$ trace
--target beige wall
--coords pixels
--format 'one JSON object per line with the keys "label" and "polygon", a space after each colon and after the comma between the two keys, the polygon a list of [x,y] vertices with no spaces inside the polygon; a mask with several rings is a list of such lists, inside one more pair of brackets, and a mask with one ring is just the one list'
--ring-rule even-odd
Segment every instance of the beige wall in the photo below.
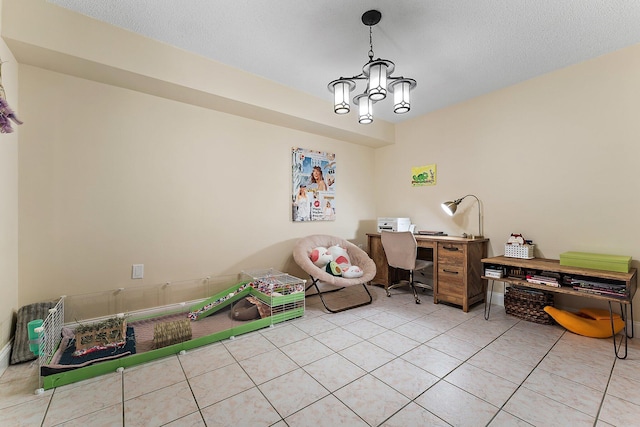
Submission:
{"label": "beige wall", "polygon": [[[13,125],[14,132],[9,134],[0,134],[0,289],[2,293],[0,300],[0,354],[9,342],[13,333],[13,323],[14,313],[18,306],[18,210],[17,206],[18,198],[18,141],[19,129],[18,125]],[[21,117],[18,99],[18,64],[4,42],[0,40],[0,58],[2,62],[2,82],[9,104],[14,111]],[[2,361],[0,360],[0,370]]]}
{"label": "beige wall", "polygon": [[[537,244],[537,256],[556,258],[563,252],[571,250],[632,256],[636,260],[640,260],[638,213],[640,209],[638,167],[640,156],[640,44],[632,47],[525,82],[416,119],[397,126],[396,145],[376,150],[376,186],[378,190],[376,214],[382,216],[409,215],[419,228],[444,230],[452,234],[477,233],[477,205],[474,199],[466,198],[453,218],[446,216],[439,207],[441,202],[473,193],[483,201],[485,235],[490,238],[490,255],[504,254],[503,245],[512,232],[522,233]],[[437,163],[437,186],[411,188],[409,167]],[[568,304],[586,304],[583,299]]]}
{"label": "beige wall", "polygon": [[[375,190],[370,184],[374,156],[373,149],[218,112],[125,89],[22,65],[20,71],[21,113],[30,126],[23,126],[20,141],[19,171],[20,211],[20,305],[53,297],[118,288],[240,273],[244,269],[273,267],[295,272],[290,250],[298,237],[314,233],[336,234],[364,244],[363,220],[375,220]],[[336,222],[298,223],[291,222],[291,147],[300,147],[336,153],[337,162],[337,218]],[[131,280],[131,265],[138,263],[145,264],[145,279]]]}
{"label": "beige wall", "polygon": [[379,120],[368,126],[361,126],[352,118],[333,114],[330,98],[321,99],[252,74],[119,28],[40,0],[4,0],[2,36],[20,63],[146,93],[293,129],[377,148],[393,142],[394,130],[393,124]]}
{"label": "beige wall", "polygon": [[[17,223],[16,198],[19,193],[19,254],[15,242],[0,253],[9,267],[10,286],[17,281],[16,264],[19,258],[19,305],[59,296],[237,273],[246,268],[274,267],[298,274],[289,254],[296,238],[313,233],[331,233],[364,243],[364,233],[373,230],[376,216],[409,215],[420,228],[476,233],[476,204],[466,199],[456,218],[445,217],[439,207],[440,202],[474,192],[483,201],[485,235],[491,239],[490,255],[499,255],[510,232],[520,232],[538,244],[538,256],[555,257],[567,250],[626,254],[640,260],[635,219],[639,181],[635,176],[640,95],[640,45],[584,63],[400,124],[395,129],[395,145],[372,149],[393,142],[386,126],[372,134],[362,133],[322,115],[315,124],[309,116],[297,117],[266,95],[274,91],[267,83],[251,80],[259,104],[246,108],[230,99],[235,115],[222,112],[227,94],[214,82],[218,66],[141,38],[35,0],[6,0],[3,35],[21,64],[19,69],[20,115],[27,123],[20,132],[18,173],[15,169],[15,142],[2,146],[10,180],[2,183],[2,209],[10,212],[1,229],[11,235]],[[295,146],[334,152],[338,160],[338,220],[330,223],[298,224],[290,222],[290,149]],[[438,185],[431,187],[411,188],[410,167],[432,163],[438,165]],[[145,264],[144,280],[129,279],[133,263]],[[180,72],[148,65],[180,63]],[[0,313],[15,310],[15,291],[12,304],[3,300]],[[287,92],[286,99],[303,103],[307,97]],[[321,111],[328,103],[314,102],[312,111]],[[368,142],[370,147],[348,143],[338,134],[353,142]],[[114,40],[122,41],[116,49],[108,45]],[[83,38],[73,32],[82,27]],[[19,191],[14,181],[19,172]]]}

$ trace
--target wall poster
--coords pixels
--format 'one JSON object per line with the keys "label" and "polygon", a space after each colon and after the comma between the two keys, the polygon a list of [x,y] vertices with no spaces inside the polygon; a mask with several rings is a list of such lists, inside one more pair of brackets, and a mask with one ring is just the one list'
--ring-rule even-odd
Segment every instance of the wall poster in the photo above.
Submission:
{"label": "wall poster", "polygon": [[411,182],[412,186],[431,186],[436,185],[436,164],[426,165],[427,166],[412,167],[411,170],[412,178]]}
{"label": "wall poster", "polygon": [[299,148],[292,148],[292,220],[296,222],[307,221],[326,221],[335,220],[335,179],[336,167],[335,154],[322,152]]}

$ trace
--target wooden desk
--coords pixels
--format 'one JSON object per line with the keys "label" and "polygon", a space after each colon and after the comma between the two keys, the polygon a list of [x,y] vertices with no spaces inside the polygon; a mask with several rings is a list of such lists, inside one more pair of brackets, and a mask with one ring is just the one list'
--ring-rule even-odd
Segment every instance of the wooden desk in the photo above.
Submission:
{"label": "wooden desk", "polygon": [[[446,302],[461,306],[466,313],[471,305],[485,300],[487,280],[483,279],[483,268],[481,259],[487,257],[487,247],[488,239],[470,239],[460,237],[415,235],[418,246],[418,258],[432,260],[434,264],[433,270],[434,290],[433,288],[434,303]],[[372,282],[376,284],[390,285],[390,269],[382,246],[380,233],[367,234],[369,253],[376,265],[377,273]],[[423,252],[431,252],[427,257]]]}

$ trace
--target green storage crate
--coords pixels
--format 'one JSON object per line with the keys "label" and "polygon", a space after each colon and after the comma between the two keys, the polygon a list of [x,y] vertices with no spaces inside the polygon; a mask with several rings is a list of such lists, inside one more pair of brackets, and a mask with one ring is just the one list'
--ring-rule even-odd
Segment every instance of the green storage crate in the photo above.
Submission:
{"label": "green storage crate", "polygon": [[564,253],[560,254],[560,265],[563,266],[579,267],[584,268],[610,271],[628,273],[630,268],[631,260],[630,256],[611,255],[569,251]]}

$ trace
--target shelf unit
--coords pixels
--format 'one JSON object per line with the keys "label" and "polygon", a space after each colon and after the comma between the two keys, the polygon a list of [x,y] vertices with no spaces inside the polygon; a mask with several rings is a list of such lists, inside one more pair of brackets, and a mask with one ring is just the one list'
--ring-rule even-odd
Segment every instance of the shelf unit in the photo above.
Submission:
{"label": "shelf unit", "polygon": [[560,265],[560,261],[556,259],[546,259],[542,258],[526,259],[513,258],[502,256],[495,257],[485,258],[481,260],[484,267],[492,266],[505,267],[510,267],[540,272],[545,271],[568,275],[578,276],[596,279],[603,279],[618,282],[625,285],[626,295],[622,297],[595,293],[582,292],[566,286],[556,287],[540,284],[531,283],[523,279],[512,277],[505,277],[497,278],[482,275],[482,278],[492,282],[490,292],[489,305],[485,299],[485,319],[489,319],[491,298],[493,291],[493,281],[499,281],[507,285],[515,285],[557,294],[562,294],[603,301],[608,303],[611,317],[613,314],[612,303],[619,303],[622,318],[625,322],[625,328],[623,337],[624,345],[624,355],[619,355],[615,335],[613,335],[614,352],[617,358],[626,359],[628,339],[633,337],[633,301],[637,288],[637,270],[632,267],[628,273],[607,271]]}

